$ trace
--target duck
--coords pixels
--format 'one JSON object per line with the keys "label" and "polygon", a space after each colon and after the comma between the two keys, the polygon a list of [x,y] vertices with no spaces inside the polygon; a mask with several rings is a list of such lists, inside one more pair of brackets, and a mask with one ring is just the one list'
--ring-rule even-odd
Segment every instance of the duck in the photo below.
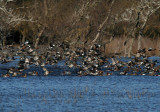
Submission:
{"label": "duck", "polygon": [[105,76],[109,76],[113,74],[108,72],[105,74],[103,75]]}
{"label": "duck", "polygon": [[3,58],[1,64],[9,63],[7,62],[9,61],[5,58]]}
{"label": "duck", "polygon": [[75,66],[71,63],[67,66],[69,66],[69,68],[73,68]]}
{"label": "duck", "polygon": [[128,75],[128,72],[127,71],[124,71],[120,72],[120,75]]}
{"label": "duck", "polygon": [[135,73],[130,73],[132,74],[128,74],[131,75],[138,75]]}
{"label": "duck", "polygon": [[48,70],[43,73],[45,74],[43,75],[48,76],[49,72]]}
{"label": "duck", "polygon": [[25,66],[23,65],[18,65],[18,71],[21,72],[25,70]]}
{"label": "duck", "polygon": [[36,61],[39,59],[38,55],[35,55],[34,58],[35,62]]}
{"label": "duck", "polygon": [[26,72],[23,76],[22,74],[22,77],[26,78],[27,76]]}
{"label": "duck", "polygon": [[13,55],[11,58],[12,60],[16,60],[16,59]]}
{"label": "duck", "polygon": [[11,76],[10,75],[9,73],[8,73],[5,74],[1,76],[4,77],[6,78]]}
{"label": "duck", "polygon": [[17,72],[13,72],[12,77],[16,77],[17,76]]}
{"label": "duck", "polygon": [[143,73],[140,75],[144,76],[147,74]]}
{"label": "duck", "polygon": [[15,68],[16,67],[11,67],[8,71],[8,73],[12,74],[13,72],[14,74]]}
{"label": "duck", "polygon": [[153,48],[148,48],[148,51],[155,51],[157,49]]}
{"label": "duck", "polygon": [[25,59],[25,63],[29,64],[30,62],[29,63],[29,58],[26,57]]}
{"label": "duck", "polygon": [[83,74],[83,72],[84,71],[80,70],[77,72],[78,76],[82,76]]}
{"label": "duck", "polygon": [[45,63],[43,61],[40,66],[43,67],[45,66]]}
{"label": "duck", "polygon": [[27,39],[24,43],[24,45],[28,45],[29,43],[29,41]]}
{"label": "duck", "polygon": [[116,63],[114,59],[112,58],[111,57],[112,63],[112,65],[116,65]]}
{"label": "duck", "polygon": [[155,76],[155,72],[154,71],[150,71],[149,74],[151,76]]}
{"label": "duck", "polygon": [[153,75],[156,76],[160,76],[160,74],[155,74],[157,75]]}
{"label": "duck", "polygon": [[48,71],[47,68],[44,67],[42,68],[44,72],[45,77],[46,76],[50,73],[54,71]]}
{"label": "duck", "polygon": [[64,70],[63,75],[71,75],[71,72],[69,71],[65,71]]}
{"label": "duck", "polygon": [[32,72],[28,72],[28,74],[34,76],[38,76],[38,72],[34,71]]}
{"label": "duck", "polygon": [[29,54],[33,53],[34,50],[30,47],[29,46],[28,52]]}
{"label": "duck", "polygon": [[101,70],[99,70],[98,73],[99,76],[102,76],[103,75],[103,71]]}

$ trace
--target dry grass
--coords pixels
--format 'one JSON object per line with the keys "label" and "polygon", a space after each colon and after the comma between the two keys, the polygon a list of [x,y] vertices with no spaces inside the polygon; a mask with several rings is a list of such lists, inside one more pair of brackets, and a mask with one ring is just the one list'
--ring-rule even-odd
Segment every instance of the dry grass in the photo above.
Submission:
{"label": "dry grass", "polygon": [[[106,46],[106,55],[107,55],[118,53],[122,53],[119,55],[124,56],[124,52],[125,48],[124,43],[126,39],[127,38],[122,37],[120,38],[116,38],[108,44]],[[160,56],[160,50],[159,52],[160,48],[160,46],[159,42],[160,44],[160,39],[157,39],[153,40],[149,38],[142,38],[141,43],[142,41],[142,47],[141,45],[142,50],[144,48],[148,49],[149,48],[153,48],[157,50],[153,51],[150,52],[148,50],[146,53],[147,56],[151,56],[155,55]],[[137,50],[138,43],[137,39],[135,39],[133,45],[132,51],[131,52],[132,54],[136,54]],[[128,49],[129,45],[130,47],[131,39],[129,39],[127,45],[126,45]]]}

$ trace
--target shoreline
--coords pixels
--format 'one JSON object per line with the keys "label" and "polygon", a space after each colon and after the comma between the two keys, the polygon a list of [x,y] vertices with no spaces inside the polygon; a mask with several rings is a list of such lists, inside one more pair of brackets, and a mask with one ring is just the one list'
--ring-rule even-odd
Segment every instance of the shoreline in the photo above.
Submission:
{"label": "shoreline", "polygon": [[[69,48],[67,43],[63,43],[56,45],[51,43],[48,47],[44,46],[39,46],[39,49],[34,49],[27,43],[16,49],[12,46],[10,46],[11,48],[6,49],[5,53],[0,56],[1,65],[14,62],[15,59],[16,61],[16,56],[18,56],[18,59],[14,67],[9,67],[6,73],[2,74],[2,77],[27,77],[27,75],[32,76],[37,76],[40,74],[46,76],[55,74],[54,71],[55,70],[54,65],[58,65],[59,62],[63,61],[63,65],[61,62],[63,69],[60,68],[62,67],[55,66],[59,71],[57,72],[58,74],[66,76],[75,74],[78,76],[109,76],[115,74],[122,76],[125,75],[137,75],[156,76],[160,76],[159,71],[160,73],[160,60],[159,58],[155,58],[151,59],[145,55],[146,50],[145,49],[137,51],[140,57],[131,57],[131,58],[116,56],[109,57],[102,55],[101,49],[101,45],[97,44],[94,44],[94,46],[87,50],[86,49],[78,48],[74,51]],[[38,67],[38,69],[35,68]]]}

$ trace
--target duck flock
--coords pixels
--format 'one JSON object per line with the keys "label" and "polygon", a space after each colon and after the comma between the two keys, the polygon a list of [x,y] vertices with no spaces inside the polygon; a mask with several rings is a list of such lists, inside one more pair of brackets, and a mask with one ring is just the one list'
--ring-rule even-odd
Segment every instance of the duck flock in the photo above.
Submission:
{"label": "duck flock", "polygon": [[[137,52],[140,56],[141,57],[136,57],[134,56],[130,58],[122,57],[105,57],[101,51],[101,45],[97,44],[95,44],[89,49],[78,47],[74,49],[76,50],[70,49],[69,43],[65,42],[55,44],[49,43],[51,44],[47,47],[42,49],[34,49],[29,43],[29,41],[26,41],[25,43],[16,49],[12,46],[7,47],[7,53],[1,53],[0,60],[0,69],[4,71],[0,76],[1,77],[16,77],[39,76],[50,76],[61,75],[66,76],[70,75],[81,76],[104,76],[117,75],[121,76],[126,75],[137,75],[142,76],[140,75],[153,76],[160,76],[160,60],[152,60],[148,58],[150,57],[145,56],[145,52],[149,50],[149,52],[153,50],[152,48],[147,49],[142,49]],[[3,67],[5,64],[7,67]],[[13,66],[8,66],[11,65]]]}

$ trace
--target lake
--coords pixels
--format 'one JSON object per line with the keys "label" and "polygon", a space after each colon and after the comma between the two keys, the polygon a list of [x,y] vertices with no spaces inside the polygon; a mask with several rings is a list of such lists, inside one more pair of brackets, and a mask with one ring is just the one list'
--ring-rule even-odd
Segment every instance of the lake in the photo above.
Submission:
{"label": "lake", "polygon": [[17,77],[3,78],[2,76],[0,79],[0,112],[59,112],[159,112],[160,110],[160,77],[146,76],[85,76],[81,77],[77,76],[28,76],[27,78]]}
{"label": "lake", "polygon": [[[24,73],[35,70],[39,72],[39,76],[27,76],[26,78],[20,77],[10,77],[8,78],[0,77],[0,112],[61,112],[160,112],[160,77],[152,76],[147,76],[138,75],[134,76],[124,75],[118,76],[117,72],[113,72],[113,75],[107,76],[76,76],[77,69],[73,68],[69,69],[68,67],[64,66],[65,61],[63,60],[52,66],[50,65],[46,65],[47,69],[53,71],[49,76],[44,76],[42,68],[34,65],[31,65],[29,69],[24,71]],[[4,64],[0,64],[0,74],[4,74],[7,72],[8,68],[12,67],[17,66],[19,61],[19,56],[16,60],[9,63]],[[150,57],[148,59],[157,60],[157,66],[160,65],[160,57]],[[72,71],[72,74],[68,76],[64,76],[62,72],[66,71]],[[126,62],[130,60],[129,58],[121,58],[121,60]]]}

